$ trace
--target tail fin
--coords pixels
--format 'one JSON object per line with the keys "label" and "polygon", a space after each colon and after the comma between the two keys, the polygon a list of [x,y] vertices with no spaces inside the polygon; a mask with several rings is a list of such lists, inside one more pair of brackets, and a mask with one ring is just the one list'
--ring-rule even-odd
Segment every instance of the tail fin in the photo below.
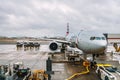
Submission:
{"label": "tail fin", "polygon": [[66,36],[68,36],[69,32],[69,23],[67,23],[67,29]]}

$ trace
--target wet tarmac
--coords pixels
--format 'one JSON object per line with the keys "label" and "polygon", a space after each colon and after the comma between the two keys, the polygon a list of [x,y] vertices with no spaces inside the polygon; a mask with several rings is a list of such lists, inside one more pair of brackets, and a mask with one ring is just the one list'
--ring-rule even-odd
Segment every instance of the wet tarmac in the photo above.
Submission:
{"label": "wet tarmac", "polygon": [[[35,49],[24,51],[23,49],[17,50],[16,51],[16,47],[14,44],[11,48],[11,45],[10,47],[6,47],[6,48],[2,50],[4,50],[3,53],[1,48],[0,57],[0,65],[6,64],[10,64],[12,65],[14,63],[19,62],[23,62],[25,67],[27,67],[31,68],[31,70],[39,69],[43,69],[46,70],[46,59],[47,61],[48,57],[51,57],[51,55],[47,53],[49,52],[48,45],[41,45],[40,50],[35,50]],[[85,67],[82,66],[82,64],[76,65],[72,63],[53,63],[52,65],[52,69],[55,73],[54,75],[53,73],[51,80],[64,80],[68,78],[74,74],[75,73],[76,73],[80,72],[85,71]],[[95,70],[94,69],[90,69],[90,73],[88,74],[78,76],[73,79],[74,80],[100,80],[96,73],[95,74]],[[55,54],[54,59],[59,60],[65,59],[63,57],[63,55],[56,55]],[[106,60],[105,61],[113,59],[111,58],[113,57],[105,57],[99,56],[102,58],[100,59],[96,59],[99,61],[104,60],[106,58]],[[118,66],[120,66],[119,64],[115,64]],[[110,54],[107,55],[110,56]]]}

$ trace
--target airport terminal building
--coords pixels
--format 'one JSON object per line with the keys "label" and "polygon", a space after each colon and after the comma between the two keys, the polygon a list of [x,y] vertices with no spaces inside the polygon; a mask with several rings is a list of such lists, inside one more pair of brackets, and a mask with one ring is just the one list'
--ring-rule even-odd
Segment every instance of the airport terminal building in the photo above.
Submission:
{"label": "airport terminal building", "polygon": [[107,33],[105,33],[106,38],[107,36],[108,42],[109,44],[116,43],[120,44],[120,34]]}

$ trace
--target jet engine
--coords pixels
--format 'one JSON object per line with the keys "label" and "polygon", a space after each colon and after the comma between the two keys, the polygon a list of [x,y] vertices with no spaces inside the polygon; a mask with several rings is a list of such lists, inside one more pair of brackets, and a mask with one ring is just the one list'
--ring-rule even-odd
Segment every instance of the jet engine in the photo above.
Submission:
{"label": "jet engine", "polygon": [[53,51],[57,50],[59,48],[59,44],[56,42],[51,42],[49,45],[49,49]]}

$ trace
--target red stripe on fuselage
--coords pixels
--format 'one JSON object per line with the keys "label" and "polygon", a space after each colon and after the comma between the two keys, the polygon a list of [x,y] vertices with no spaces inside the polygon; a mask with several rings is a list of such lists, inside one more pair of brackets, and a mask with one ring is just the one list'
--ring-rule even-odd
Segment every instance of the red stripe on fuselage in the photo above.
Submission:
{"label": "red stripe on fuselage", "polygon": [[120,38],[107,38],[110,39],[120,39]]}

